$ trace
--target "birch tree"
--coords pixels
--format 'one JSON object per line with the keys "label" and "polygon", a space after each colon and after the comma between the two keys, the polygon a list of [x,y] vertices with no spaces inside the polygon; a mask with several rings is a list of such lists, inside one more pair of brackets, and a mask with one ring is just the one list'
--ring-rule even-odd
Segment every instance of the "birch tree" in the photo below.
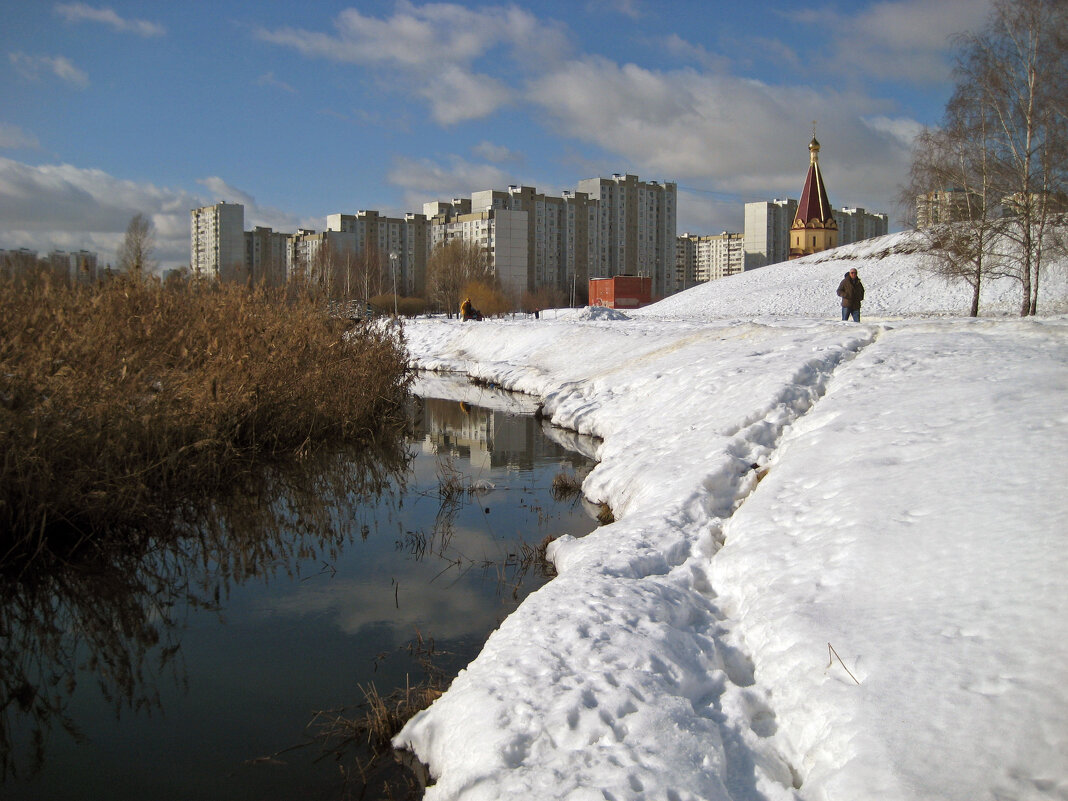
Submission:
{"label": "birch tree", "polygon": [[1044,249],[1052,220],[1063,211],[1066,189],[1066,134],[1068,101],[1068,37],[1068,5],[1062,0],[996,0],[987,27],[979,33],[961,36],[956,73],[959,82],[951,104],[970,104],[987,126],[985,140],[980,142],[989,171],[991,188],[1000,193],[1005,222],[999,232],[1013,242],[1016,256],[1002,261],[995,273],[1011,276],[1022,284],[1021,315],[1036,314]]}

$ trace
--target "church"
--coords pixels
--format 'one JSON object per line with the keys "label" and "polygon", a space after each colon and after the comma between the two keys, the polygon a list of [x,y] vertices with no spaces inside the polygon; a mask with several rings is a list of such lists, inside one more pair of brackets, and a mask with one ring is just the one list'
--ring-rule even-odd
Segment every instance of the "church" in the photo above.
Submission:
{"label": "church", "polygon": [[838,243],[838,228],[828,196],[819,165],[820,145],[814,135],[809,145],[810,157],[810,164],[800,201],[789,234],[789,260],[837,247]]}

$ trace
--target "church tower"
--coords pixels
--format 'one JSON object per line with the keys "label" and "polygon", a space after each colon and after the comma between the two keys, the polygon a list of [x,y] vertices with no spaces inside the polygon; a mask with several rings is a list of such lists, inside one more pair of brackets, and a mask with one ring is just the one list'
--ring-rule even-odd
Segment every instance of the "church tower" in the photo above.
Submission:
{"label": "church tower", "polygon": [[799,204],[790,232],[789,260],[836,247],[838,243],[838,228],[824,183],[818,160],[820,146],[814,135],[809,145],[810,157],[810,165]]}

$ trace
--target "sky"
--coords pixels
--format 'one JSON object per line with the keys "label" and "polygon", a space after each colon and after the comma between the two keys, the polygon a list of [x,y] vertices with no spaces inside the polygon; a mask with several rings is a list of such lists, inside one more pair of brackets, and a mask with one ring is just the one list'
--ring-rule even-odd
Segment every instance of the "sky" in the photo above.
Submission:
{"label": "sky", "polygon": [[55,2],[0,0],[0,248],[93,250],[110,262],[133,214],[146,214],[156,226],[156,256],[164,268],[189,263],[189,210],[223,200],[245,204],[245,227],[324,229],[326,215],[372,209],[391,215],[422,211],[423,203],[521,183],[556,196],[582,179],[624,173],[679,185],[679,233],[742,231],[745,202],[800,195],[815,121],[827,187],[834,207],[857,206],[891,215],[891,231],[899,228],[896,198],[908,168],[910,142],[923,125],[937,125],[952,87],[952,35],[983,26],[990,0],[816,0],[812,3],[624,0],[548,0],[534,3],[310,2]]}
{"label": "sky", "polygon": [[[420,367],[478,377],[458,399],[477,404],[489,386],[525,392],[539,402],[551,436],[565,440],[573,431],[601,438],[582,492],[611,506],[617,521],[581,537],[563,536],[548,547],[560,575],[524,600],[435,704],[409,721],[393,743],[414,750],[436,779],[425,801],[489,801],[499,799],[730,801],[1049,801],[1068,797],[1068,554],[1064,546],[1068,439],[1068,259],[1048,266],[1042,319],[1015,317],[1020,285],[1010,280],[987,282],[984,318],[967,319],[968,286],[947,284],[924,270],[909,233],[900,233],[696,286],[638,311],[550,310],[532,318],[468,322],[424,318],[405,324],[406,344]],[[835,289],[848,268],[856,266],[866,289],[860,324],[840,322]]]}

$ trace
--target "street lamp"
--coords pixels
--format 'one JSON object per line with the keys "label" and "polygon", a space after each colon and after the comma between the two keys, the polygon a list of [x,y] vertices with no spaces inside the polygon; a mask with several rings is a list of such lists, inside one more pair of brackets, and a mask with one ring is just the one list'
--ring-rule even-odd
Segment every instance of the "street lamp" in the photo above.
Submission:
{"label": "street lamp", "polygon": [[397,283],[397,279],[396,275],[398,255],[397,251],[391,251],[389,255],[391,266],[393,281],[394,309],[395,318],[398,316]]}

